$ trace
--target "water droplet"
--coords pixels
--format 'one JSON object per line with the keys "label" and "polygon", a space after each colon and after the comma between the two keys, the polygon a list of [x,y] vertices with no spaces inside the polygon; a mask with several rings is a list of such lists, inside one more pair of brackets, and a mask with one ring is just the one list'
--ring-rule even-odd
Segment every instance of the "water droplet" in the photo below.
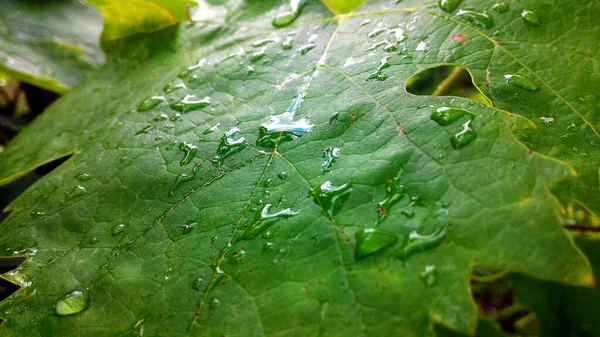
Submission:
{"label": "water droplet", "polygon": [[504,13],[508,11],[509,9],[509,5],[505,3],[498,3],[494,5],[493,5],[492,9],[497,12],[500,13]]}
{"label": "water droplet", "polygon": [[185,89],[186,87],[184,83],[181,83],[175,84],[170,83],[163,87],[163,91],[166,93],[171,93],[181,89]]}
{"label": "water droplet", "polygon": [[37,219],[44,218],[46,215],[46,213],[42,211],[33,211],[31,212],[31,216],[33,219]]}
{"label": "water droplet", "polygon": [[77,186],[67,193],[65,198],[66,200],[70,200],[76,197],[78,197],[86,194],[86,188],[81,185],[79,185]]}
{"label": "water droplet", "polygon": [[402,210],[400,213],[407,218],[410,219],[414,218],[415,214],[414,211],[410,210]]}
{"label": "water droplet", "polygon": [[367,35],[369,38],[373,38],[376,37],[385,32],[389,32],[389,29],[380,27],[378,28],[376,28],[372,31],[367,34]]}
{"label": "water droplet", "polygon": [[536,13],[529,10],[524,10],[521,14],[522,17],[525,22],[530,25],[535,26],[540,26],[541,24],[539,17]]}
{"label": "water droplet", "polygon": [[433,112],[430,117],[433,121],[442,126],[448,126],[462,117],[466,115],[473,116],[469,111],[458,107],[446,106],[441,106],[434,108]]}
{"label": "water droplet", "polygon": [[217,149],[217,155],[213,160],[221,164],[227,156],[228,157],[243,150],[246,145],[244,136],[236,140],[233,139],[234,135],[240,131],[240,129],[236,127],[232,127],[226,134],[224,134],[221,138],[219,145]]}
{"label": "water droplet", "polygon": [[437,281],[438,276],[437,275],[437,271],[435,265],[429,265],[425,267],[424,271],[419,274],[420,278],[425,285],[432,287]]}
{"label": "water droplet", "polygon": [[341,154],[341,150],[340,149],[336,147],[328,146],[323,152],[323,157],[325,158],[325,162],[322,165],[322,171],[325,172],[329,171],[329,169],[334,162],[339,158]]}
{"label": "water droplet", "polygon": [[154,121],[158,122],[168,120],[168,116],[165,114],[163,113],[153,119]]}
{"label": "water droplet", "polygon": [[447,232],[446,227],[441,227],[429,235],[423,235],[419,234],[416,230],[411,232],[407,241],[402,249],[400,253],[401,257],[404,259],[408,258],[412,253],[419,251],[424,251],[431,248],[435,247],[440,244],[441,240],[446,236]]}
{"label": "water droplet", "polygon": [[361,27],[367,25],[371,23],[372,21],[368,19],[364,20],[360,23],[360,25]]}
{"label": "water droplet", "polygon": [[462,0],[438,0],[438,4],[439,8],[449,13],[453,12],[458,6]]}
{"label": "water droplet", "polygon": [[283,180],[287,179],[288,176],[286,172],[281,172],[276,176],[280,179]]}
{"label": "water droplet", "polygon": [[186,142],[184,142],[179,145],[179,150],[178,148],[177,154],[183,152],[184,155],[180,162],[180,166],[184,166],[188,164],[196,157],[197,151],[197,146],[195,146]]}
{"label": "water droplet", "polygon": [[530,92],[536,92],[540,90],[540,88],[536,83],[531,80],[519,75],[509,74],[505,75],[504,74],[504,78],[508,84],[519,88],[524,89]]}
{"label": "water droplet", "polygon": [[113,235],[117,235],[123,232],[126,226],[125,224],[121,223],[116,225],[112,228],[111,233]]}
{"label": "water droplet", "polygon": [[179,101],[171,104],[170,107],[173,109],[183,113],[192,111],[204,108],[210,104],[210,97],[206,97],[201,99],[193,95],[187,95]]}
{"label": "water droplet", "polygon": [[371,80],[385,81],[388,77],[385,73],[384,75],[381,71],[377,71],[376,69],[376,71],[367,77],[365,81],[373,81]]}
{"label": "water droplet", "polygon": [[157,127],[152,125],[148,125],[143,128],[139,130],[135,133],[136,136],[144,134],[146,134],[150,131],[156,128]]}
{"label": "water droplet", "polygon": [[333,113],[330,117],[329,121],[329,125],[330,125],[334,124],[332,123],[337,120],[339,116],[339,112],[337,112]]}
{"label": "water droplet", "polygon": [[193,282],[192,285],[193,289],[198,291],[202,291],[203,290],[204,280],[203,278],[199,278]]}
{"label": "water droplet", "polygon": [[251,45],[252,47],[257,48],[265,46],[272,43],[276,43],[277,41],[274,39],[259,39],[261,40],[254,41]]}
{"label": "water droplet", "polygon": [[293,47],[293,43],[294,41],[292,36],[288,36],[282,43],[282,49],[285,50],[291,50]]}
{"label": "water droplet", "polygon": [[273,19],[272,24],[275,27],[284,27],[289,25],[295,21],[299,16],[305,3],[305,0],[291,0],[289,4],[289,9],[280,13]]}
{"label": "water droplet", "polygon": [[474,23],[479,26],[485,28],[493,28],[494,24],[492,15],[486,12],[479,12],[471,10],[459,10],[459,12],[455,15],[464,18],[468,21]]}
{"label": "water droplet", "polygon": [[211,134],[217,130],[220,125],[220,123],[217,123],[216,125],[209,128],[203,131],[202,134],[205,135]]}
{"label": "water droplet", "polygon": [[77,175],[76,174],[76,179],[80,181],[86,181],[92,179],[92,176],[90,174],[86,173],[82,173]]}
{"label": "water droplet", "polygon": [[260,60],[266,56],[266,53],[263,51],[258,51],[260,52],[253,53],[249,58],[250,61],[252,62],[256,62]]}
{"label": "water droplet", "polygon": [[149,110],[155,107],[159,104],[165,100],[164,97],[160,96],[153,96],[149,98],[144,100],[138,105],[137,110],[139,112],[144,112]]}
{"label": "water droplet", "polygon": [[301,54],[301,55],[305,55],[310,51],[316,47],[316,44],[310,43],[311,44],[307,44],[297,49],[297,52]]}
{"label": "water droplet", "polygon": [[75,290],[65,295],[57,301],[55,307],[55,311],[57,315],[63,316],[75,314],[81,312],[89,306],[89,293],[86,291]]}
{"label": "water droplet", "polygon": [[404,186],[400,184],[400,179],[402,170],[398,175],[386,184],[386,198],[380,202],[377,210],[378,216],[377,224],[381,223],[385,219],[387,218],[391,210],[392,206],[402,199],[406,194]]}
{"label": "water droplet", "polygon": [[196,174],[199,169],[201,164],[202,164],[202,161],[199,161],[194,167],[191,174],[185,173],[180,173],[176,178],[168,194],[169,196],[173,196],[175,191],[179,188],[186,182],[188,182],[192,180],[196,177]]}
{"label": "water droplet", "polygon": [[279,220],[292,217],[300,213],[296,211],[293,211],[289,208],[280,211],[275,213],[269,214],[269,210],[272,205],[270,204],[266,204],[253,223],[249,225],[245,232],[243,236],[244,239],[250,239],[263,232],[274,223]]}
{"label": "water droplet", "polygon": [[271,252],[275,250],[275,246],[274,243],[270,242],[266,242],[263,246],[262,251],[265,252]]}
{"label": "water droplet", "polygon": [[182,225],[183,230],[183,234],[188,234],[192,232],[197,224],[196,222],[189,222]]}
{"label": "water droplet", "polygon": [[333,218],[337,212],[341,209],[349,197],[353,190],[352,183],[351,181],[340,186],[335,186],[329,181],[325,181],[319,188],[310,190],[310,193],[313,197],[315,203],[321,206],[324,212],[331,218]]}
{"label": "water droplet", "polygon": [[552,117],[540,117],[540,119],[545,126],[549,126],[554,122],[554,118]]}
{"label": "water droplet", "polygon": [[464,147],[469,144],[477,138],[476,134],[471,127],[472,119],[463,124],[463,130],[457,133],[450,138],[451,144],[454,149],[459,149]]}
{"label": "water droplet", "polygon": [[292,141],[305,134],[311,131],[314,126],[308,119],[303,117],[297,121],[293,120],[296,111],[299,107],[304,96],[300,95],[295,99],[294,99],[291,106],[284,114],[269,117],[271,122],[263,123],[259,129],[259,134],[256,143],[258,146],[269,147],[274,147],[278,141]]}
{"label": "water droplet", "polygon": [[421,41],[417,46],[415,50],[415,51],[424,52],[428,50],[428,46],[427,42],[423,41]]}
{"label": "water droplet", "polygon": [[358,232],[357,241],[355,252],[355,259],[360,260],[379,251],[396,243],[398,238],[395,235],[376,228],[367,228]]}

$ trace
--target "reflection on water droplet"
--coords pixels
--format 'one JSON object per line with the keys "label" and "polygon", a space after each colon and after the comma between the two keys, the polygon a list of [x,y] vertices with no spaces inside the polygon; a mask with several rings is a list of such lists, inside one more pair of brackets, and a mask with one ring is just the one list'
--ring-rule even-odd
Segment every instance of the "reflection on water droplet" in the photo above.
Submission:
{"label": "reflection on water droplet", "polygon": [[173,109],[183,113],[192,111],[204,108],[210,104],[210,97],[206,97],[201,99],[193,95],[187,95],[179,101],[171,104],[170,107]]}
{"label": "reflection on water droplet", "polygon": [[397,176],[390,181],[387,182],[386,187],[386,198],[380,202],[377,211],[378,215],[377,224],[381,223],[382,221],[386,219],[391,211],[392,206],[402,199],[406,194],[404,186],[400,184],[400,179],[402,172],[401,170]]}
{"label": "reflection on water droplet", "polygon": [[462,0],[438,0],[438,4],[439,8],[449,13],[454,11]]}
{"label": "reflection on water droplet", "polygon": [[451,144],[454,149],[459,149],[464,147],[474,141],[477,137],[475,131],[471,127],[472,119],[463,124],[463,130],[457,133],[450,138]]}
{"label": "reflection on water droplet", "polygon": [[217,154],[213,161],[220,164],[223,163],[224,159],[234,154],[239,152],[244,149],[246,145],[244,136],[236,140],[233,139],[234,135],[240,131],[240,128],[234,127],[221,137],[219,145],[217,149]]}
{"label": "reflection on water droplet", "polygon": [[310,51],[316,47],[316,44],[311,43],[300,47],[301,48],[298,48],[297,52],[301,54],[301,55],[305,55]]}
{"label": "reflection on water droplet", "polygon": [[511,74],[507,74],[509,75],[504,75],[504,78],[508,84],[519,88],[524,89],[530,92],[536,92],[540,90],[540,88],[536,83],[531,80],[519,75]]}
{"label": "reflection on water droplet", "polygon": [[182,225],[183,230],[183,234],[188,234],[192,232],[197,224],[196,222],[189,222]]}
{"label": "reflection on water droplet", "polygon": [[540,119],[545,126],[550,126],[554,122],[554,118],[552,117],[540,117]]}
{"label": "reflection on water droplet", "polygon": [[299,16],[305,3],[305,0],[291,0],[289,4],[289,9],[280,13],[273,19],[272,24],[275,27],[284,27],[289,25],[295,21]]}
{"label": "reflection on water droplet", "polygon": [[439,106],[434,109],[430,117],[433,121],[442,126],[448,126],[462,117],[466,115],[473,116],[469,111],[458,107],[446,106]]}
{"label": "reflection on water droplet", "polygon": [[180,162],[180,166],[183,166],[189,164],[196,156],[197,150],[197,146],[195,146],[186,142],[184,142],[179,145],[179,150],[178,148],[177,154],[182,152],[185,154],[184,155]]}
{"label": "reflection on water droplet", "polygon": [[530,25],[535,26],[540,26],[541,24],[539,17],[536,13],[529,10],[524,10],[521,14],[522,17],[525,22]]}
{"label": "reflection on water droplet", "polygon": [[86,173],[82,173],[77,175],[76,174],[76,179],[80,181],[86,181],[92,179],[92,176],[90,174]]}
{"label": "reflection on water droplet", "polygon": [[57,301],[55,307],[55,311],[57,315],[63,316],[75,314],[80,312],[87,308],[89,304],[89,293],[86,291],[75,290],[65,295]]}
{"label": "reflection on water droplet", "polygon": [[254,237],[264,231],[274,223],[279,220],[292,217],[300,213],[296,211],[293,211],[289,208],[280,211],[275,213],[269,214],[269,210],[272,205],[267,203],[262,210],[253,223],[249,225],[245,232],[243,236],[244,239],[250,239]]}
{"label": "reflection on water droplet", "polygon": [[289,109],[282,114],[269,117],[271,122],[263,123],[259,129],[259,134],[256,143],[258,146],[267,147],[274,147],[278,141],[292,141],[305,134],[311,131],[314,126],[308,119],[304,117],[296,121],[293,120],[296,111],[299,107],[304,96],[300,95],[295,99],[294,99]]}
{"label": "reflection on water droplet", "polygon": [[319,188],[310,190],[310,193],[313,197],[315,203],[321,206],[325,214],[332,218],[334,217],[336,213],[340,210],[348,199],[353,190],[352,181],[349,182],[340,186],[335,186],[329,181],[325,181]]}
{"label": "reflection on water droplet", "polygon": [[155,107],[159,104],[165,100],[165,98],[161,96],[154,96],[144,100],[139,104],[137,108],[138,112],[144,112],[149,110]]}
{"label": "reflection on water droplet", "polygon": [[441,227],[429,235],[422,235],[415,231],[411,232],[407,241],[404,246],[400,252],[401,258],[405,259],[409,257],[412,253],[419,251],[424,251],[431,248],[435,247],[440,244],[441,240],[446,236],[447,232],[446,227]]}
{"label": "reflection on water droplet", "polygon": [[360,260],[379,251],[396,243],[398,238],[394,234],[386,232],[382,230],[374,228],[367,228],[358,232],[356,248],[355,249],[355,259]]}
{"label": "reflection on water droplet", "polygon": [[325,161],[322,165],[322,171],[325,172],[329,171],[329,169],[334,162],[339,158],[341,154],[341,150],[339,148],[328,146],[323,152],[323,156],[325,160]]}
{"label": "reflection on water droplet", "polygon": [[428,50],[428,46],[427,42],[423,41],[421,41],[417,46],[415,50],[416,51],[423,52]]}
{"label": "reflection on water droplet", "polygon": [[420,278],[425,285],[432,287],[437,281],[438,276],[437,275],[437,271],[435,265],[429,265],[425,267],[424,271],[419,274]]}
{"label": "reflection on water droplet", "polygon": [[493,28],[494,24],[492,15],[486,12],[479,12],[471,10],[459,10],[459,12],[455,15],[464,18],[468,21],[477,25],[484,28]]}
{"label": "reflection on water droplet", "polygon": [[86,194],[86,188],[81,185],[79,185],[74,188],[71,191],[67,192],[65,199],[68,200],[70,200],[76,197],[78,197]]}
{"label": "reflection on water droplet", "polygon": [[112,228],[111,233],[113,235],[117,235],[121,233],[122,233],[126,226],[124,225],[126,224],[121,223],[116,225]]}
{"label": "reflection on water droplet", "polygon": [[491,8],[495,11],[499,13],[504,13],[508,11],[509,9],[509,5],[505,3],[497,3]]}

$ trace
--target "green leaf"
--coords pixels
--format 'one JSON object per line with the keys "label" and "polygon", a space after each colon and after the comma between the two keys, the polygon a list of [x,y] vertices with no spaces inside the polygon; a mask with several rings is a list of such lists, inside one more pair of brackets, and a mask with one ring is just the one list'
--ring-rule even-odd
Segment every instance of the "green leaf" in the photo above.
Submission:
{"label": "green leaf", "polygon": [[102,27],[102,17],[95,9],[83,5],[76,1],[28,1],[7,0],[0,2],[0,72],[4,72],[16,79],[59,93],[65,92],[82,82],[90,72],[103,64],[105,57],[99,46],[99,40]]}
{"label": "green leaf", "polygon": [[178,0],[174,1],[166,0],[130,0],[126,1],[114,0],[88,0],[89,3],[97,7],[104,17],[105,23],[104,30],[102,36],[102,41],[111,41],[121,39],[139,33],[147,33],[159,30],[175,24],[179,22],[189,20],[186,11],[187,7],[191,5],[191,1]]}
{"label": "green leaf", "polygon": [[[0,305],[4,335],[103,335],[282,336],[434,336],[434,322],[468,335],[476,332],[477,310],[470,293],[471,269],[478,265],[581,286],[594,285],[588,261],[562,227],[561,206],[549,189],[577,174],[568,164],[531,151],[514,136],[526,132],[539,136],[532,121],[496,107],[522,113],[520,101],[501,100],[492,90],[491,107],[462,98],[413,96],[404,90],[409,77],[428,67],[449,63],[466,67],[481,87],[490,69],[490,83],[527,100],[548,91],[545,86],[534,92],[505,83],[504,74],[527,76],[513,67],[538,63],[529,51],[537,41],[555,39],[572,31],[552,28],[550,16],[561,12],[561,22],[591,22],[599,13],[593,6],[574,11],[571,3],[525,0],[501,15],[492,14],[496,27],[490,30],[473,15],[457,17],[422,1],[370,1],[348,15],[333,15],[324,4],[312,1],[290,13],[290,4],[277,1],[239,1],[213,6],[214,19],[172,27],[152,33],[115,41],[108,46],[109,62],[84,85],[66,95],[22,133],[0,155],[0,182],[6,183],[55,158],[73,156],[7,207],[12,213],[0,227],[0,255],[7,257],[26,255],[29,259],[15,271],[1,276],[23,287]],[[431,116],[443,106],[469,112],[442,126]],[[496,29],[506,36],[524,31],[515,49],[506,49],[491,36]],[[78,293],[77,313],[56,316],[57,305]],[[522,9],[534,10],[540,18],[540,27],[530,27],[521,17]],[[549,82],[566,70],[547,66],[536,76]],[[595,42],[596,33],[573,35],[573,47]],[[495,1],[464,1],[463,8],[490,9]],[[336,147],[336,159],[327,163],[327,149]],[[559,86],[567,91],[571,78]],[[564,68],[581,66],[565,61]]]}

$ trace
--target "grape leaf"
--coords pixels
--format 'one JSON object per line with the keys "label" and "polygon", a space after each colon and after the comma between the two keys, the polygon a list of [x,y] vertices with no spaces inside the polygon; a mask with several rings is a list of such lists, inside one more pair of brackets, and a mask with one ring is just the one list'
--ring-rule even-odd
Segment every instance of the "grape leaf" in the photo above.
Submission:
{"label": "grape leaf", "polygon": [[[5,257],[29,256],[19,269],[1,276],[22,288],[0,304],[1,330],[6,335],[95,335],[292,336],[305,335],[434,336],[434,322],[459,332],[474,334],[478,319],[469,284],[471,269],[479,265],[572,285],[593,286],[594,280],[588,261],[562,227],[561,206],[549,189],[577,174],[568,164],[529,150],[515,135],[536,132],[535,124],[523,116],[461,98],[415,96],[404,91],[407,80],[422,69],[451,62],[469,68],[478,84],[491,64],[512,74],[516,62],[493,57],[506,52],[495,44],[489,14],[447,8],[420,1],[369,1],[350,14],[334,15],[318,2],[237,1],[212,6],[214,18],[110,42],[107,47],[108,63],[85,84],[63,97],[0,153],[0,183],[6,183],[51,160],[71,155],[65,163],[33,186],[7,208],[12,213],[0,227],[0,254]],[[548,6],[564,6],[550,1],[528,0],[518,3],[545,18],[530,39],[548,39],[564,30],[546,30]],[[528,27],[516,6],[493,20],[504,35]],[[528,79],[514,76],[502,85],[525,98],[544,91],[526,90]],[[460,6],[489,9],[494,1],[463,1]],[[500,101],[495,94],[488,97],[494,104],[519,112],[519,104]],[[594,15],[588,10],[561,12],[564,17]],[[503,14],[513,25],[498,25]],[[554,78],[551,68],[538,76]],[[581,34],[579,44],[594,37]]]}
{"label": "grape leaf", "polygon": [[104,63],[104,55],[99,46],[99,40],[102,27],[102,17],[96,9],[85,6],[76,1],[25,1],[8,0],[0,2],[0,70],[14,78],[55,92],[62,93],[82,82],[90,72]]}

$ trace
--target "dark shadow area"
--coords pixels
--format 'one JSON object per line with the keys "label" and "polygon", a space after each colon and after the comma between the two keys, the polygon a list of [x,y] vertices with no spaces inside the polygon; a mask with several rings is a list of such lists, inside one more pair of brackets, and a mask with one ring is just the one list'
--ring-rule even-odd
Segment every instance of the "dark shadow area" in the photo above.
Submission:
{"label": "dark shadow area", "polygon": [[475,86],[471,76],[465,67],[444,65],[426,69],[414,75],[407,80],[406,91],[412,94],[422,96],[447,96],[462,97],[486,104],[490,104],[487,99]]}

